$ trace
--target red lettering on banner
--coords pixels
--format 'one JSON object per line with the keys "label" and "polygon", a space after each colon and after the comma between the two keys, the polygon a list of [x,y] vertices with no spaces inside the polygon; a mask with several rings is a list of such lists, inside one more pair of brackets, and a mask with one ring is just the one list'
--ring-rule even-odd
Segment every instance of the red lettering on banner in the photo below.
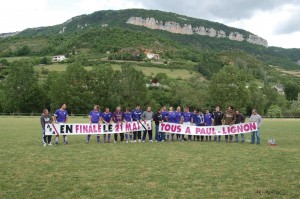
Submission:
{"label": "red lettering on banner", "polygon": [[119,132],[119,125],[117,123],[115,126],[115,132]]}
{"label": "red lettering on banner", "polygon": [[196,134],[199,134],[201,130],[201,128],[196,127]]}
{"label": "red lettering on banner", "polygon": [[213,127],[212,130],[212,135],[216,135],[215,129]]}
{"label": "red lettering on banner", "polygon": [[91,125],[89,125],[89,133],[93,132],[93,126]]}
{"label": "red lettering on banner", "polygon": [[88,128],[87,125],[83,125],[82,133],[87,133]]}
{"label": "red lettering on banner", "polygon": [[77,125],[75,126],[76,132],[77,134],[79,130],[79,125]]}
{"label": "red lettering on banner", "polygon": [[236,126],[237,132],[240,133],[244,132],[243,127],[243,125],[238,125],[240,126]]}
{"label": "red lettering on banner", "polygon": [[[244,129],[247,133],[248,132],[250,128],[248,124],[244,124]],[[254,124],[255,124],[255,123],[254,122]]]}
{"label": "red lettering on banner", "polygon": [[126,123],[126,131],[131,131],[131,123]]}
{"label": "red lettering on banner", "polygon": [[205,129],[206,128],[201,128],[201,130],[200,134],[206,134]]}
{"label": "red lettering on banner", "polygon": [[224,134],[228,134],[225,127],[222,127],[222,133]]}
{"label": "red lettering on banner", "polygon": [[100,127],[102,127],[99,123],[98,125],[98,133],[101,133],[102,132],[102,128]]}
{"label": "red lettering on banner", "polygon": [[187,127],[185,133],[187,134],[191,134],[190,127]]}
{"label": "red lettering on banner", "polygon": [[210,135],[211,133],[211,128],[206,128],[206,134]]}
{"label": "red lettering on banner", "polygon": [[257,130],[257,126],[256,123],[251,123],[247,125],[251,126],[250,127],[250,131]]}
{"label": "red lettering on banner", "polygon": [[181,131],[181,126],[177,126],[177,132],[180,133]]}
{"label": "red lettering on banner", "polygon": [[138,128],[137,129],[137,124],[136,123],[132,123],[132,130],[136,131]]}
{"label": "red lettering on banner", "polygon": [[177,129],[175,125],[171,125],[171,130],[172,132],[176,132],[176,128]]}
{"label": "red lettering on banner", "polygon": [[236,127],[235,126],[231,126],[230,130],[232,134],[235,134],[236,132]]}

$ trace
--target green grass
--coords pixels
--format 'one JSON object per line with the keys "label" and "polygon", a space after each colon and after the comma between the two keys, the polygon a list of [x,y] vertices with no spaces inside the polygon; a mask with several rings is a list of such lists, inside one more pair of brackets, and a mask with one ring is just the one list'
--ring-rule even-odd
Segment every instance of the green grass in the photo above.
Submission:
{"label": "green grass", "polygon": [[[1,170],[0,187],[0,198],[290,198],[300,198],[300,153],[299,120],[265,120],[262,129],[262,145],[241,144],[186,142],[146,143],[125,144],[121,143],[115,144],[96,144],[96,137],[92,136],[92,142],[85,145],[85,136],[69,136],[70,145],[63,146],[61,137],[59,146],[52,146],[42,147],[41,142],[41,131],[38,117],[22,117],[18,118],[6,117],[0,117],[0,124],[0,166]],[[270,136],[274,136],[279,146],[273,147],[267,146],[266,141]],[[69,122],[86,122],[87,118],[71,118]],[[247,133],[246,140],[251,139]]]}
{"label": "green grass", "polygon": [[[135,69],[141,71],[147,76],[154,76],[158,73],[165,73],[171,78],[175,78],[188,79],[196,75],[200,77],[201,78],[203,78],[200,74],[193,71],[185,70],[187,69],[168,69],[153,67],[148,67],[134,66]],[[63,64],[56,63],[49,65],[38,66],[34,66],[35,70],[39,72],[41,72],[42,68],[47,69],[50,71],[56,71],[61,72],[66,70],[67,66],[67,64]],[[121,65],[115,64],[113,64],[112,67],[115,70],[121,70]],[[90,70],[93,68],[90,66],[84,67],[88,70]]]}

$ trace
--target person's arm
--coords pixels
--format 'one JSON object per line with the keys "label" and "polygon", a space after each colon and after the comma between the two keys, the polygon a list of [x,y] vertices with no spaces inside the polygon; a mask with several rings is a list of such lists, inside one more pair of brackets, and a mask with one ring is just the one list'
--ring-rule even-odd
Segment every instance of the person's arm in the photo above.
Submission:
{"label": "person's arm", "polygon": [[259,117],[258,128],[260,128],[262,124],[262,117],[261,116]]}
{"label": "person's arm", "polygon": [[43,129],[44,129],[45,123],[42,115],[40,118],[40,122]]}
{"label": "person's arm", "polygon": [[146,111],[142,112],[141,116],[141,120],[145,120],[145,112]]}
{"label": "person's arm", "polygon": [[234,112],[233,117],[233,119],[231,123],[230,122],[231,125],[235,124],[236,120],[236,114]]}
{"label": "person's arm", "polygon": [[66,112],[66,116],[65,123],[67,123],[68,119],[69,116],[67,110]]}

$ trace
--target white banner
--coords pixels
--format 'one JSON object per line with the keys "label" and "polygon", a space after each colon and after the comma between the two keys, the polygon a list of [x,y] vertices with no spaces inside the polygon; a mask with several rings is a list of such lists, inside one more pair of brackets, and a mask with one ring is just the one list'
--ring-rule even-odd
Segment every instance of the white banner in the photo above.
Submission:
{"label": "white banner", "polygon": [[152,125],[151,121],[144,121],[140,122],[134,121],[136,122],[111,123],[113,124],[89,124],[85,123],[81,124],[71,124],[66,123],[52,124],[45,124],[45,135],[77,135],[98,134],[107,134],[122,133],[138,131],[151,130],[152,126]]}
{"label": "white banner", "polygon": [[257,131],[257,126],[256,122],[248,123],[244,123],[231,125],[213,126],[198,126],[181,124],[177,124],[164,122],[159,125],[159,131],[161,132],[165,132],[178,134],[197,135],[228,135],[235,134],[248,133],[252,131]]}

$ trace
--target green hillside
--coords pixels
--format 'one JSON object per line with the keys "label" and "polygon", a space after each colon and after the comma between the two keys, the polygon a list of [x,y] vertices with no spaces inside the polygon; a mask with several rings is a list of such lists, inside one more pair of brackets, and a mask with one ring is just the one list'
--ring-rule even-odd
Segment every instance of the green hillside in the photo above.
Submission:
{"label": "green hillside", "polygon": [[[226,26],[222,24],[175,14],[153,10],[131,9],[117,11],[99,11],[89,15],[80,15],[56,26],[27,29],[14,36],[0,39],[0,80],[5,80],[0,83],[0,111],[17,112],[27,112],[39,110],[39,106],[56,107],[61,101],[52,95],[57,93],[61,85],[66,85],[68,91],[64,97],[65,101],[70,101],[70,96],[76,96],[70,109],[83,112],[90,109],[90,103],[97,103],[102,100],[109,102],[105,105],[111,107],[124,103],[131,106],[135,103],[150,104],[156,107],[166,104],[179,105],[188,105],[194,108],[212,107],[224,101],[218,101],[210,91],[211,85],[223,81],[222,74],[233,75],[228,81],[241,81],[241,88],[249,88],[244,92],[236,91],[236,105],[248,114],[253,106],[259,107],[266,115],[270,110],[280,107],[281,111],[291,110],[284,115],[296,115],[292,112],[299,109],[290,107],[300,91],[300,79],[298,73],[300,66],[296,64],[300,58],[300,49],[286,49],[253,44],[246,41],[236,41],[225,38],[212,37],[195,34],[179,34],[125,23],[131,17],[140,17],[144,19],[151,17],[164,22],[170,21],[181,25],[189,24],[195,27],[202,26],[224,31],[227,35],[233,32],[238,32],[245,35],[252,34],[247,31]],[[110,86],[111,78],[122,78],[138,91],[145,94],[146,98],[132,98],[130,104],[123,98],[119,98],[119,90]],[[13,96],[8,90],[12,88],[18,89],[29,78],[25,76],[21,82],[15,78],[26,74],[30,75],[33,80],[27,87],[33,93],[24,92],[22,98],[17,91]],[[101,81],[109,94],[91,97],[94,92],[103,92],[92,85]],[[51,58],[55,55],[64,55],[68,58],[62,64],[51,64]],[[147,92],[142,85],[149,84],[151,80],[162,82],[163,88],[149,88]],[[80,73],[85,74],[77,77],[82,82],[78,86],[73,85],[72,74],[76,75]],[[122,87],[123,97],[128,95],[128,88],[117,80],[114,84]],[[160,55],[158,60],[151,60],[145,56],[150,52]],[[32,96],[48,97],[40,101],[33,104]],[[88,77],[95,73],[100,73],[92,83]],[[15,97],[21,98],[19,104],[15,102]],[[47,81],[53,82],[52,86],[47,86]],[[111,77],[102,79],[102,74]],[[24,99],[29,100],[27,105],[23,103]],[[49,90],[47,96],[43,90]],[[246,99],[239,100],[241,95]],[[91,90],[81,90],[87,87]]]}

